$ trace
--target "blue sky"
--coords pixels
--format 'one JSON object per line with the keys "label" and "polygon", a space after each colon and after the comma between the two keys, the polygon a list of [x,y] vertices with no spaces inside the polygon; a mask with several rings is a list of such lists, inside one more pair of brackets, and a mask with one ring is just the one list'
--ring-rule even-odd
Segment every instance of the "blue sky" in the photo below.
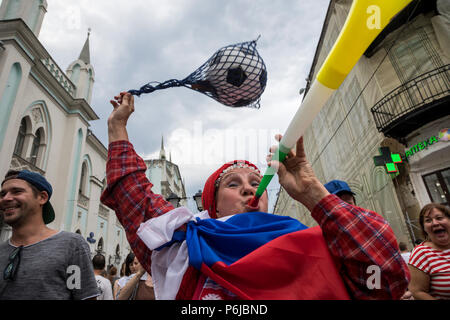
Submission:
{"label": "blue sky", "polygon": [[[156,158],[159,154],[161,139],[163,135],[166,154],[171,154],[172,161],[179,165],[181,174],[185,181],[187,195],[191,196],[201,189],[208,176],[224,162],[240,158],[248,159],[265,171],[265,159],[270,145],[275,144],[273,134],[284,132],[301,101],[299,89],[304,87],[319,38],[329,0],[302,1],[298,0],[230,0],[226,1],[208,0],[172,0],[168,1],[138,0],[123,1],[115,0],[76,1],[60,0],[48,0],[48,9],[39,38],[53,58],[63,70],[78,57],[87,35],[88,28],[92,29],[90,40],[91,60],[96,75],[91,106],[101,119],[91,123],[91,128],[96,136],[107,146],[107,131],[106,120],[112,108],[109,101],[114,95],[123,90],[136,89],[149,81],[163,81],[174,78],[183,79],[201,65],[219,48],[231,44],[255,39],[261,34],[257,48],[267,67],[268,77],[266,89],[262,96],[260,109],[232,109],[224,106],[206,96],[185,88],[172,88],[136,98],[136,110],[129,120],[128,127],[130,139],[138,153],[145,158]],[[269,187],[272,206],[279,186],[276,177]]]}

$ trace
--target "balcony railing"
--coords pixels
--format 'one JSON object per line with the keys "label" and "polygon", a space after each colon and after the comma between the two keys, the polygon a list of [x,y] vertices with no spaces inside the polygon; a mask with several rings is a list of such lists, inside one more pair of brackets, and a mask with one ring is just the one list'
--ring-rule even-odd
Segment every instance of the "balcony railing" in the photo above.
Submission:
{"label": "balcony railing", "polygon": [[425,107],[446,98],[449,98],[450,92],[450,65],[446,65],[421,75],[403,84],[392,91],[375,104],[371,109],[378,130],[385,133],[398,123],[406,118],[412,113],[420,111]]}
{"label": "balcony railing", "polygon": [[73,85],[69,79],[65,74],[57,65],[53,60],[49,58],[46,58],[41,60],[42,62],[45,66],[50,72],[53,76],[70,95],[74,96],[75,90],[76,89]]}

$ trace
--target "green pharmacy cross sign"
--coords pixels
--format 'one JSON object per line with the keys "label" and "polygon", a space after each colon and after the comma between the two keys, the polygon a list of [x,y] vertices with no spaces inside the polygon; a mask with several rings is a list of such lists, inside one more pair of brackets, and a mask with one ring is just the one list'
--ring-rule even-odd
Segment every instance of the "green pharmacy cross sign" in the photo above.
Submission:
{"label": "green pharmacy cross sign", "polygon": [[397,164],[409,159],[410,157],[419,152],[426,149],[434,144],[438,142],[450,141],[450,128],[444,128],[446,129],[441,129],[438,136],[433,136],[413,146],[408,150],[407,149],[403,159],[400,154],[392,153],[388,147],[383,147],[379,148],[380,155],[373,157],[375,166],[385,166],[387,173],[390,174],[391,178],[394,178],[399,175]]}
{"label": "green pharmacy cross sign", "polygon": [[376,166],[385,166],[387,171],[389,174],[396,173],[398,172],[397,163],[401,163],[402,159],[400,154],[391,153],[389,147],[380,147],[379,151],[381,155],[373,157],[375,165]]}

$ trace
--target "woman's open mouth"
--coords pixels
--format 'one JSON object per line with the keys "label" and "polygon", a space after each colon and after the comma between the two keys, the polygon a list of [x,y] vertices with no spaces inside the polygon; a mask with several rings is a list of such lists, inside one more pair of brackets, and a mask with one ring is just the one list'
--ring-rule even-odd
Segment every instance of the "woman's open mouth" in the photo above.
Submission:
{"label": "woman's open mouth", "polygon": [[447,234],[447,230],[445,229],[437,229],[432,231],[434,235],[439,236],[437,237],[443,236]]}

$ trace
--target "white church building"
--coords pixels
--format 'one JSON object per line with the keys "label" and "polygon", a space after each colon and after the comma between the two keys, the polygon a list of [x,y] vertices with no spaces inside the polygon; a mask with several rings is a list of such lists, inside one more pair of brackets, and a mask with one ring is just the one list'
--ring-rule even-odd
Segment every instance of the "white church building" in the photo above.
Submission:
{"label": "white church building", "polygon": [[[179,166],[172,162],[170,153],[168,161],[164,147],[163,137],[161,140],[161,147],[159,157],[158,159],[148,159],[144,160],[147,167],[146,176],[153,183],[152,191],[163,196],[167,200],[170,202],[172,197],[173,201],[172,203],[176,206],[187,206],[188,204],[185,189],[185,185],[180,173]],[[176,204],[176,199],[179,199]]]}
{"label": "white church building", "polygon": [[[3,0],[0,9],[0,179],[4,177],[8,170],[13,169],[17,170],[26,169],[41,173],[52,185],[54,190],[51,201],[56,213],[56,219],[48,226],[54,229],[80,233],[86,240],[92,233],[96,243],[90,243],[91,253],[100,252],[105,255],[107,264],[113,264],[119,267],[130,250],[123,228],[118,221],[114,212],[100,203],[100,196],[106,182],[106,171],[107,149],[96,137],[90,129],[90,122],[99,119],[90,103],[95,79],[95,72],[90,60],[89,43],[89,34],[78,58],[63,71],[53,59],[39,40],[38,37],[47,7],[47,0]],[[5,241],[11,236],[11,228],[0,221],[0,241]]]}

